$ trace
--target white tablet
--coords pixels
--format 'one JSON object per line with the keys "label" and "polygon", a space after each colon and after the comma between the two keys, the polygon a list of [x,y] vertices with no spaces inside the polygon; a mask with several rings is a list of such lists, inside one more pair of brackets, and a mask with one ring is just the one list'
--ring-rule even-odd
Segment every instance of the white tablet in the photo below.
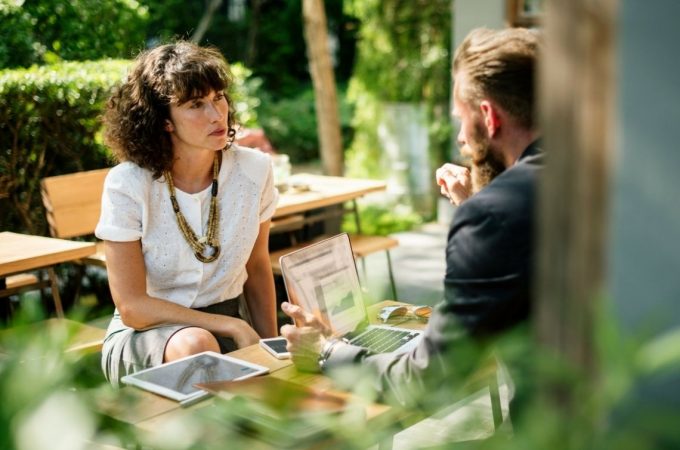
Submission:
{"label": "white tablet", "polygon": [[124,376],[121,381],[126,384],[138,387],[186,404],[191,403],[210,394],[195,387],[196,383],[207,383],[219,381],[240,380],[267,373],[269,368],[215,352],[207,351]]}

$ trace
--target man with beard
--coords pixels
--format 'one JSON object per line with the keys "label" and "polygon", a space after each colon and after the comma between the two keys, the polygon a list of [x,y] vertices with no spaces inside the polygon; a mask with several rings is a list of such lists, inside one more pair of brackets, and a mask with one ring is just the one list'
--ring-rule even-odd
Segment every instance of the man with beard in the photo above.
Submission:
{"label": "man with beard", "polygon": [[465,349],[494,342],[501,332],[513,328],[528,317],[530,307],[533,252],[533,224],[536,180],[543,160],[537,142],[539,134],[534,122],[534,75],[539,44],[537,33],[523,29],[509,29],[498,31],[478,29],[469,34],[456,52],[454,63],[454,114],[460,121],[459,142],[463,156],[470,159],[471,170],[448,163],[437,171],[437,180],[443,194],[459,205],[450,228],[446,253],[447,263],[444,300],[436,306],[420,343],[412,352],[405,354],[376,354],[325,335],[323,325],[316,317],[297,306],[283,303],[283,311],[296,320],[297,326],[285,325],[280,331],[289,341],[288,347],[298,368],[334,374],[332,369],[358,363],[376,374],[374,387],[379,393],[405,404],[413,402],[423,404],[428,392],[445,402],[452,399],[436,390],[445,387],[455,388],[456,380],[465,378],[465,370],[475,367]]}

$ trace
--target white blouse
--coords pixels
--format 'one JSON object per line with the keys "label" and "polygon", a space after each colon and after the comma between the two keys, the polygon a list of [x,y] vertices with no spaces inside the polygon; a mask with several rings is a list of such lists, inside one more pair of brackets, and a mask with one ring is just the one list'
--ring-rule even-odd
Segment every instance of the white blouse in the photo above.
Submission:
{"label": "white blouse", "polygon": [[[224,152],[218,179],[219,239],[222,251],[214,262],[204,263],[196,259],[192,250],[180,230],[171,204],[167,185],[163,177],[153,181],[151,172],[130,162],[124,162],[112,168],[106,178],[102,198],[102,212],[94,234],[100,239],[123,242],[140,240],[147,273],[147,294],[188,307],[203,307],[241,295],[247,276],[245,265],[251,255],[259,230],[259,225],[273,216],[278,199],[278,191],[274,188],[271,158],[258,150],[235,146]],[[211,186],[198,193],[190,195],[176,188],[176,197],[182,212],[191,228],[200,236],[206,233],[211,195]]]}

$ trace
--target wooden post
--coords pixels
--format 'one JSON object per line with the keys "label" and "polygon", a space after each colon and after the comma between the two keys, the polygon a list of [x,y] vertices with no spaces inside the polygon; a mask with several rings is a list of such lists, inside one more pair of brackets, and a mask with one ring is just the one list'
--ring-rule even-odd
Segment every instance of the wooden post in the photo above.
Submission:
{"label": "wooden post", "polygon": [[191,42],[199,44],[208,30],[213,18],[216,11],[218,10],[222,3],[222,0],[206,0],[205,5],[205,9],[203,14],[196,29],[191,37]]}
{"label": "wooden post", "polygon": [[333,70],[328,43],[327,24],[323,0],[303,0],[304,33],[306,42],[311,75],[315,93],[315,101],[318,133],[320,142],[320,153],[324,174],[336,176],[343,176],[343,154],[336,89]]}
{"label": "wooden post", "polygon": [[[598,366],[595,337],[596,315],[602,297],[605,280],[607,238],[609,178],[615,134],[615,63],[616,35],[615,24],[617,0],[574,0],[567,2],[560,0],[547,0],[544,20],[545,30],[540,72],[539,106],[547,158],[547,163],[540,190],[538,263],[536,269],[537,302],[534,307],[537,338],[541,345],[584,376],[581,387],[594,388],[598,381]],[[567,386],[546,378],[541,390],[544,399],[567,415],[584,403],[583,392],[578,394],[575,386]]]}

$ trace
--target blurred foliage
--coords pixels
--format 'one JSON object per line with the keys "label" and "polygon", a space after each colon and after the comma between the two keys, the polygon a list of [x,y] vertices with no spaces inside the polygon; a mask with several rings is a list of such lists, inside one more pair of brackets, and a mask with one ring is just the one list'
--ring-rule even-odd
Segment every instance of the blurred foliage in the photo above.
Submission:
{"label": "blurred foliage", "polygon": [[435,103],[447,101],[450,87],[450,62],[451,2],[444,0],[357,0],[347,2],[347,11],[360,19],[358,57],[352,77],[359,80],[362,88],[376,95],[378,99],[391,102],[417,102],[429,99]]}
{"label": "blurred foliage", "polygon": [[20,6],[20,2],[9,0],[0,0],[0,68],[9,67],[26,67],[39,61],[42,48],[39,42],[36,42],[34,35],[34,22],[29,13]]}
{"label": "blurred foliage", "polygon": [[[283,405],[273,410],[270,403],[248,401],[243,397],[206,403],[181,414],[169,415],[166,422],[145,431],[115,420],[109,416],[140,406],[139,392],[135,388],[113,389],[103,379],[98,366],[98,354],[86,355],[64,351],[74,333],[67,328],[32,327],[23,325],[43,317],[39,310],[27,307],[9,334],[0,331],[0,396],[0,448],[36,450],[63,448],[75,449],[88,448],[95,442],[125,448],[186,449],[259,448],[263,441],[278,448],[317,448],[366,449],[387,438],[385,433],[398,431],[399,423],[394,417],[385,417],[381,425],[366,420],[365,407],[377,400],[374,375],[361,365],[335,372],[337,387],[354,393],[345,409],[339,413],[303,415],[287,412]],[[440,448],[450,448],[455,443],[467,449],[540,450],[548,448],[575,450],[586,448],[634,450],[671,449],[680,445],[679,412],[673,401],[677,396],[674,383],[669,383],[662,392],[669,399],[642,396],[645,386],[660,379],[676,380],[680,373],[680,331],[676,329],[659,336],[631,337],[617,326],[610,311],[597,320],[598,377],[594,378],[585,370],[576,368],[550,350],[533,343],[528,327],[521,327],[497,340],[480,345],[464,340],[442,358],[453,370],[437,383],[430,382],[424,395],[416,384],[395,387],[412,396],[407,402],[410,413],[420,411],[423,419],[433,411],[455,411],[450,408],[470,392],[461,388],[483,365],[491,343],[520,384],[517,388],[533,390],[520,415],[512,416],[512,433],[501,432],[489,439],[460,442],[460,429],[446,429],[448,423],[436,415],[431,419],[438,423],[437,432],[422,436],[418,442]],[[478,417],[465,424],[481,436],[490,433],[489,418]],[[556,392],[569,393],[578,401],[572,404],[560,403],[566,396],[545,395],[556,388]],[[515,370],[517,361],[530,368],[521,381]],[[298,381],[304,382],[306,375],[299,375]],[[393,402],[389,396],[382,401]],[[321,445],[315,439],[325,439]]]}
{"label": "blurred foliage", "polygon": [[430,143],[430,159],[433,170],[450,154],[451,132],[449,109],[451,36],[451,2],[447,0],[424,1],[386,0],[354,0],[346,3],[346,12],[359,18],[360,24],[356,65],[349,85],[348,98],[355,108],[352,123],[355,131],[353,140],[346,154],[346,173],[352,176],[386,178],[390,165],[385,162],[385,152],[378,136],[378,128],[381,123],[384,105],[392,102],[423,103],[427,108],[427,124]]}
{"label": "blurred foliage", "polygon": [[[270,95],[263,91],[259,91],[255,94],[259,97],[261,104],[257,111],[259,121],[267,136],[279,153],[289,154],[292,163],[308,163],[319,159],[319,151],[317,121],[315,109],[314,91],[311,87],[307,87],[295,96],[276,100]],[[352,138],[353,130],[350,124],[352,109],[346,100],[345,91],[340,87],[338,93],[341,133],[344,146],[348,145]]]}
{"label": "blurred foliage", "polygon": [[[393,233],[410,230],[423,223],[422,217],[404,205],[395,204],[391,205],[379,204],[372,203],[359,205],[359,214],[362,234],[386,236]],[[344,215],[342,225],[342,231],[350,233],[357,233],[356,222],[353,215]]]}
{"label": "blurred foliage", "polygon": [[239,63],[230,64],[230,69],[233,76],[230,91],[231,98],[237,117],[237,123],[243,127],[254,128],[259,126],[258,115],[258,109],[261,104],[261,80],[252,74],[252,70]]}
{"label": "blurred foliage", "polygon": [[0,0],[0,68],[25,67],[35,63],[51,63],[63,60],[90,60],[104,57],[115,58],[128,58],[144,47],[146,24],[148,20],[147,8],[135,0],[72,0],[68,1],[56,0],[25,1],[21,0]]}
{"label": "blurred foliage", "polygon": [[[252,69],[254,76],[262,80],[264,89],[276,100],[296,96],[310,85],[302,23],[302,0],[251,0],[235,1],[223,1],[215,14],[208,30],[201,43],[208,43],[219,47],[230,62],[239,61]],[[190,38],[203,13],[205,2],[200,0],[144,0],[140,2],[148,7],[150,17],[147,29],[147,37],[150,43],[163,42],[177,37]],[[346,81],[351,74],[354,60],[357,23],[356,19],[343,13],[343,0],[325,0],[325,4],[329,30],[336,49],[336,78],[340,81]]]}

